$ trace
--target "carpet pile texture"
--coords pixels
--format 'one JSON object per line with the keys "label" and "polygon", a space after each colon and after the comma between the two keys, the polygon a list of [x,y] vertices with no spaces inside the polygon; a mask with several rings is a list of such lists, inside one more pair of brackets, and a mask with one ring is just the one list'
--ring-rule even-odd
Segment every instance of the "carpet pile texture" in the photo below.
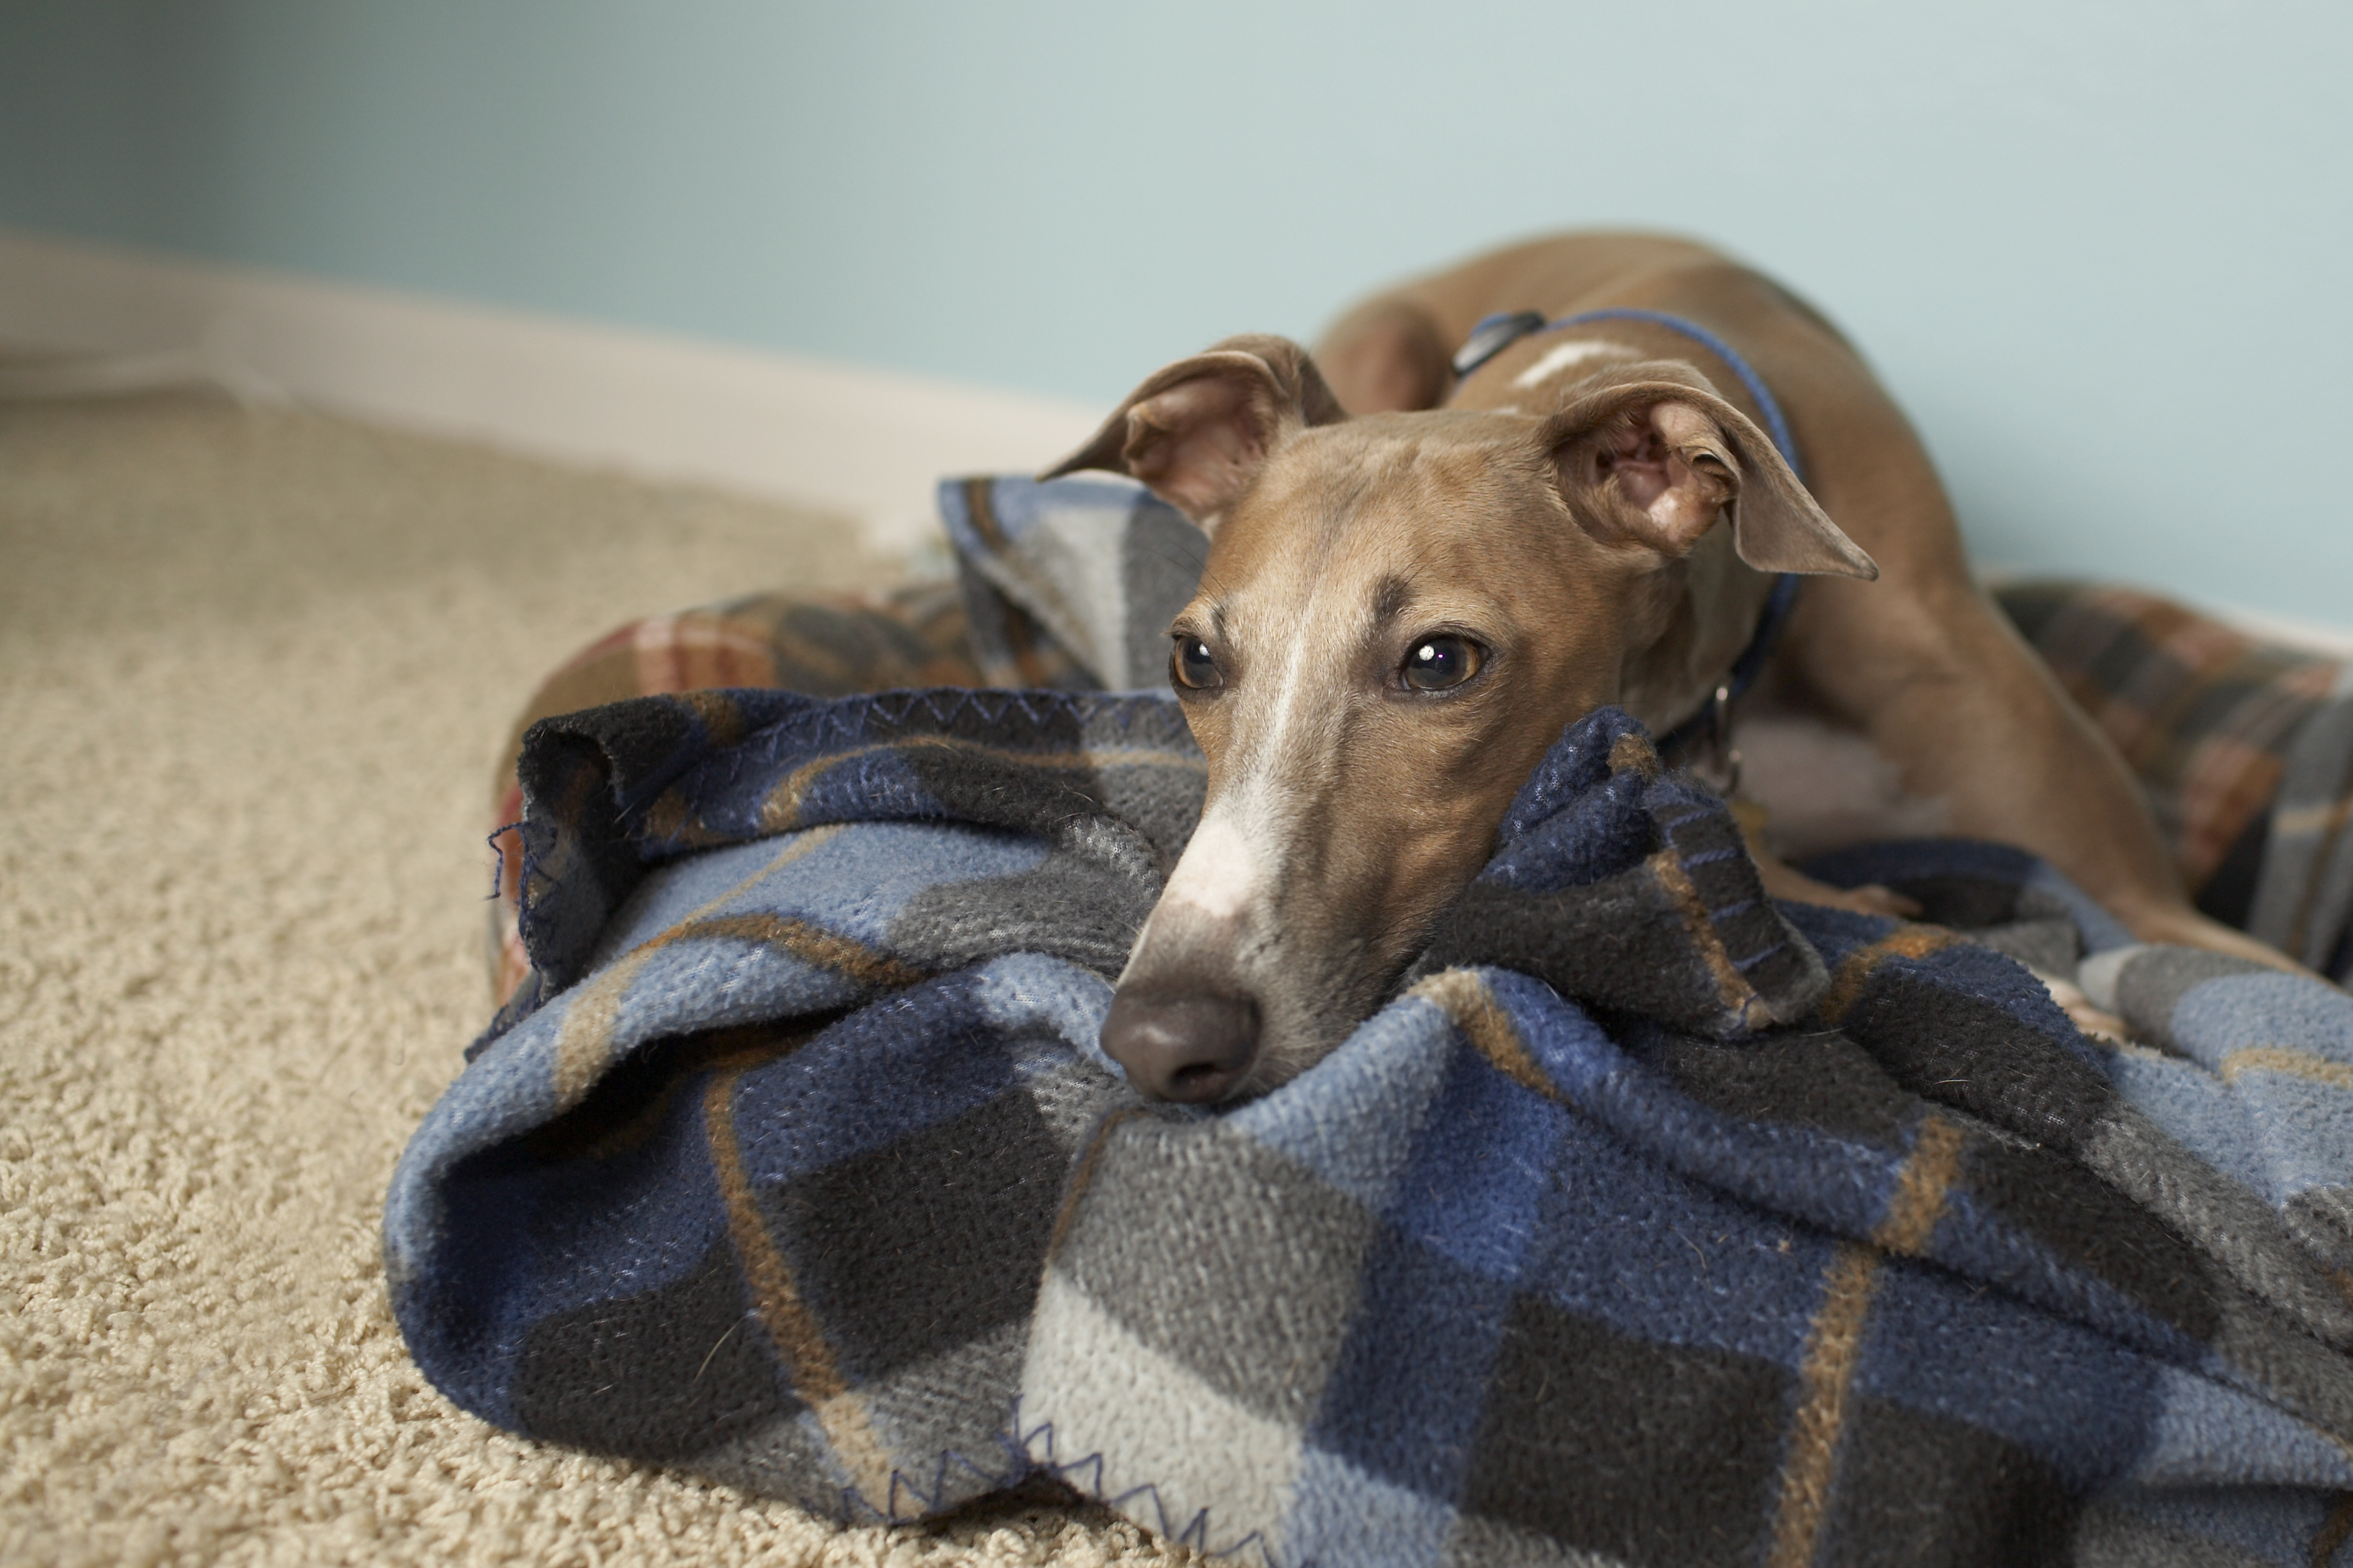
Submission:
{"label": "carpet pile texture", "polygon": [[1087,1564],[1192,1561],[1107,1511],[1043,1498],[997,1503],[934,1529],[839,1529],[789,1507],[654,1469],[517,1441],[455,1410],[418,1375],[388,1315],[377,1223],[393,1162],[489,1012],[480,942],[491,860],[480,837],[491,763],[536,678],[593,636],[630,616],[786,583],[797,592],[874,585],[894,574],[840,521],[685,489],[559,469],[465,446],[195,395],[0,406],[0,1560],[15,1563]]}

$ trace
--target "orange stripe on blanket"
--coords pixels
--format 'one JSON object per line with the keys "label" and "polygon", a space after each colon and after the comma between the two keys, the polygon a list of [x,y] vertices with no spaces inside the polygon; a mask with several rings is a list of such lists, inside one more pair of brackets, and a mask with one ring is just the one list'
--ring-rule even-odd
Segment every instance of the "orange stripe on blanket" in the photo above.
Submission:
{"label": "orange stripe on blanket", "polygon": [[558,1029],[553,1085],[559,1110],[575,1105],[602,1075],[609,1063],[620,1005],[631,983],[654,953],[674,941],[694,924],[777,870],[818,848],[838,834],[839,828],[822,828],[797,837],[749,875],[690,913],[686,918],[582,983]]}
{"label": "orange stripe on blanket", "polygon": [[1791,1421],[1768,1563],[1774,1568],[1804,1568],[1815,1556],[1824,1524],[1867,1319],[1882,1272],[1883,1254],[1917,1255],[1925,1249],[1957,1177],[1963,1140],[1959,1129],[1931,1112],[1922,1122],[1869,1247],[1841,1243],[1825,1274],[1822,1303],[1814,1315],[1799,1369],[1800,1399]]}
{"label": "orange stripe on blanket", "polygon": [[889,1510],[892,1470],[887,1447],[875,1430],[862,1399],[850,1389],[818,1320],[799,1294],[791,1268],[769,1233],[744,1168],[733,1122],[731,1100],[742,1069],[715,1074],[705,1092],[703,1107],[706,1133],[729,1222],[731,1240],[753,1291],[756,1312],[798,1395],[808,1404],[861,1491]]}
{"label": "orange stripe on blanket", "polygon": [[1962,941],[1952,931],[1927,924],[1905,924],[1881,941],[1850,953],[1834,973],[1831,984],[1815,1005],[1814,1016],[1833,1026],[1842,1021],[1879,967],[1892,958],[1919,959]]}

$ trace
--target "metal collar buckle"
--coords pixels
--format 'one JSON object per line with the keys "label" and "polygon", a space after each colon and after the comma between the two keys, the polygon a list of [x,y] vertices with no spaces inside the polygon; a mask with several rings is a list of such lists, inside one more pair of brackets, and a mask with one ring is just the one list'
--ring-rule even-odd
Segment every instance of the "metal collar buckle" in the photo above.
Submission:
{"label": "metal collar buckle", "polygon": [[1733,694],[1729,682],[1717,685],[1704,711],[1704,730],[1691,751],[1686,767],[1716,795],[1728,798],[1737,791],[1741,775],[1742,759],[1740,752],[1731,744],[1730,710]]}
{"label": "metal collar buckle", "polygon": [[1535,310],[1492,313],[1480,321],[1451,361],[1451,367],[1459,382],[1522,338],[1544,329],[1549,324],[1544,312]]}

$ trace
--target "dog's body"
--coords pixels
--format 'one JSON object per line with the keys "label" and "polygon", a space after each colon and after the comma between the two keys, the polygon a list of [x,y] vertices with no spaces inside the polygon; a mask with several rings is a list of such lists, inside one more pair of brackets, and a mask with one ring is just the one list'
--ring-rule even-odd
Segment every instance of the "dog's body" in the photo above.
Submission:
{"label": "dog's body", "polygon": [[[1853,351],[1822,318],[1768,280],[1689,242],[1596,234],[1522,245],[1369,300],[1342,318],[1312,361],[1282,339],[1237,339],[1151,377],[1065,468],[1130,471],[1212,532],[1200,593],[1174,625],[1173,678],[1211,767],[1204,821],[1136,944],[1105,1030],[1105,1046],[1151,1093],[1202,1100],[1273,1085],[1316,1059],[1377,1005],[1485,857],[1510,797],[1564,726],[1599,705],[1617,702],[1662,735],[1705,708],[1757,629],[1776,573],[1807,573],[1764,687],[1742,706],[1740,737],[1763,753],[1749,780],[1780,837],[1810,849],[1893,826],[2002,840],[2043,855],[2148,939],[2277,957],[2191,910],[2131,775],[1970,580],[1952,509],[1917,437]],[[1752,366],[1785,414],[1807,477],[1801,487],[1761,427],[1766,414],[1734,367],[1674,325],[1620,317],[1522,338],[1456,383],[1450,357],[1483,316],[1532,309],[1551,320],[1616,308],[1660,312],[1720,338]],[[1872,789],[1825,792],[1790,735],[1813,735]],[[1768,864],[1774,892],[1882,904],[1885,894],[1837,895]]]}

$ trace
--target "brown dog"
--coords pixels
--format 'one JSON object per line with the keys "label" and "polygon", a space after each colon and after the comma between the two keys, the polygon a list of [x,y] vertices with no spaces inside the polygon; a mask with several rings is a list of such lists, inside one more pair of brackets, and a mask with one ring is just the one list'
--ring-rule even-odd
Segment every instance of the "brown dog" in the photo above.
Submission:
{"label": "brown dog", "polygon": [[[1827,834],[1929,829],[2018,844],[2058,866],[2147,941],[2186,942],[2281,963],[2278,955],[2192,910],[2132,776],[1971,581],[1952,510],[1921,443],[1860,358],[1822,318],[1774,283],[1697,245],[1645,236],[1588,234],[1522,245],[1374,299],[1345,315],[1312,360],[1285,339],[1240,337],[1155,373],[1057,473],[1094,467],[1133,474],[1212,533],[1199,593],[1173,623],[1172,679],[1210,767],[1205,816],[1134,948],[1103,1036],[1105,1047],[1147,1093],[1198,1101],[1271,1087],[1314,1063],[1377,1006],[1489,852],[1515,789],[1568,723],[1616,702],[1662,736],[1707,708],[1757,630],[1777,574],[1809,574],[1739,736],[1757,736],[1766,709],[1849,774],[1874,774],[1884,822],[1849,808]],[[1606,309],[1662,313],[1727,343],[1780,405],[1808,478],[1803,486],[1766,434],[1767,411],[1736,366],[1688,331],[1637,314],[1526,335],[1456,381],[1451,356],[1489,312],[1534,310],[1552,320]],[[1822,791],[1781,745],[1752,791],[1789,837],[1823,847]],[[1772,892],[1873,909],[1901,904],[1880,889],[1839,894],[1770,863]]]}

